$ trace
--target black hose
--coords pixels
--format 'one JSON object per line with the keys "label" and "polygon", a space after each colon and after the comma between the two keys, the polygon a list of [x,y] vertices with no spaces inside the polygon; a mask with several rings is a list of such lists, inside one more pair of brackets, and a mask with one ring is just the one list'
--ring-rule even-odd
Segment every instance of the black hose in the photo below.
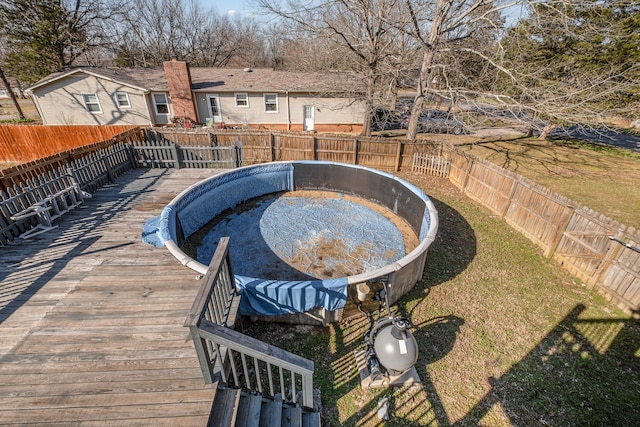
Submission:
{"label": "black hose", "polygon": [[622,245],[630,249],[635,252],[640,253],[640,248],[633,246],[630,244],[623,241],[612,236],[609,236],[609,240],[610,239],[621,244]]}

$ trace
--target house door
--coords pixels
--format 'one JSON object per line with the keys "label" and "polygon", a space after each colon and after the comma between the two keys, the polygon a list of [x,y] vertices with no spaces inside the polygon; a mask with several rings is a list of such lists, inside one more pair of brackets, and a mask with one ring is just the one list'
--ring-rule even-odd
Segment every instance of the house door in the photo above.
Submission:
{"label": "house door", "polygon": [[217,95],[207,95],[207,101],[209,113],[209,117],[213,119],[213,122],[222,122],[222,113],[221,115],[219,96]]}
{"label": "house door", "polygon": [[314,106],[310,105],[306,105],[302,108],[304,108],[304,112],[303,114],[304,118],[303,129],[305,131],[309,131],[314,130]]}

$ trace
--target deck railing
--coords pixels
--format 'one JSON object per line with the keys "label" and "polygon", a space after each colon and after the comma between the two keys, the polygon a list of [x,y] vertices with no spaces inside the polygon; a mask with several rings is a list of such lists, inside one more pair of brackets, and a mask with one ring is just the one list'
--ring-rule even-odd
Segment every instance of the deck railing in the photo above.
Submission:
{"label": "deck railing", "polygon": [[[83,203],[83,198],[90,197],[89,193],[115,180],[119,176],[135,167],[129,146],[120,142],[86,153],[58,168],[40,170],[37,166],[32,170],[27,167],[14,185],[3,185],[0,189],[0,247],[21,236],[26,238],[55,228],[51,222]],[[7,182],[13,181],[9,175]]]}
{"label": "deck railing", "polygon": [[232,168],[242,166],[242,150],[239,145],[223,146],[218,146],[213,143],[197,145],[193,144],[179,144],[164,138],[162,134],[149,131],[146,139],[135,140],[130,143],[138,166],[142,167],[159,168]]}
{"label": "deck railing", "polygon": [[296,403],[308,408],[313,408],[313,383],[314,363],[309,360],[243,334],[233,329],[238,313],[239,296],[235,288],[229,253],[229,238],[225,237],[220,240],[202,284],[185,322],[185,326],[189,327],[205,382],[210,384],[218,377],[228,386],[256,392],[269,397],[281,394],[285,400]]}

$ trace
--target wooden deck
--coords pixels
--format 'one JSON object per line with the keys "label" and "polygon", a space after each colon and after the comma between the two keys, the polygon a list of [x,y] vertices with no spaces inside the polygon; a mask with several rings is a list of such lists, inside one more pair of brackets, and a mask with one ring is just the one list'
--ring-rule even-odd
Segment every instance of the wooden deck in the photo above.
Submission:
{"label": "wooden deck", "polygon": [[189,185],[217,172],[210,169],[137,169],[119,178],[113,186],[98,191],[84,205],[58,221],[58,228],[33,238],[0,249],[0,425],[169,425],[174,426],[205,425],[213,397],[213,387],[204,384],[188,329],[182,326],[200,284],[195,272],[183,267],[163,248],[153,248],[142,243],[140,236],[144,221],[159,214],[164,205]]}

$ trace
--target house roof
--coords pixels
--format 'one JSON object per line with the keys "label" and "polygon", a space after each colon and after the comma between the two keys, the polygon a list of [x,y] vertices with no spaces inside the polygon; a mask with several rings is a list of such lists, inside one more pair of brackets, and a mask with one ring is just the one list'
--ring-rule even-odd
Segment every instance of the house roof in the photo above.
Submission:
{"label": "house roof", "polygon": [[[363,80],[352,73],[328,72],[324,73],[316,72],[300,72],[278,71],[270,69],[254,69],[249,71],[245,69],[207,68],[191,67],[190,71],[192,80],[192,90],[196,91],[239,92],[296,92],[335,93],[364,92]],[[30,90],[36,89],[71,75],[79,73],[84,73],[121,83],[143,91],[168,91],[168,87],[162,67],[149,68],[117,68],[95,67],[80,67],[60,71],[52,74],[31,86]]]}
{"label": "house roof", "polygon": [[209,68],[191,68],[192,84],[192,89],[196,91],[209,91],[214,90],[228,92],[283,92],[287,91],[292,92],[338,93],[351,92],[363,92],[362,79],[351,73],[327,72],[300,72],[278,71],[270,69],[255,69],[248,71],[241,69]]}
{"label": "house roof", "polygon": [[38,88],[73,75],[82,73],[124,84],[139,90],[146,91],[167,91],[168,89],[162,68],[143,68],[139,69],[129,68],[80,67],[76,68],[67,68],[51,74],[28,88],[32,91]]}

